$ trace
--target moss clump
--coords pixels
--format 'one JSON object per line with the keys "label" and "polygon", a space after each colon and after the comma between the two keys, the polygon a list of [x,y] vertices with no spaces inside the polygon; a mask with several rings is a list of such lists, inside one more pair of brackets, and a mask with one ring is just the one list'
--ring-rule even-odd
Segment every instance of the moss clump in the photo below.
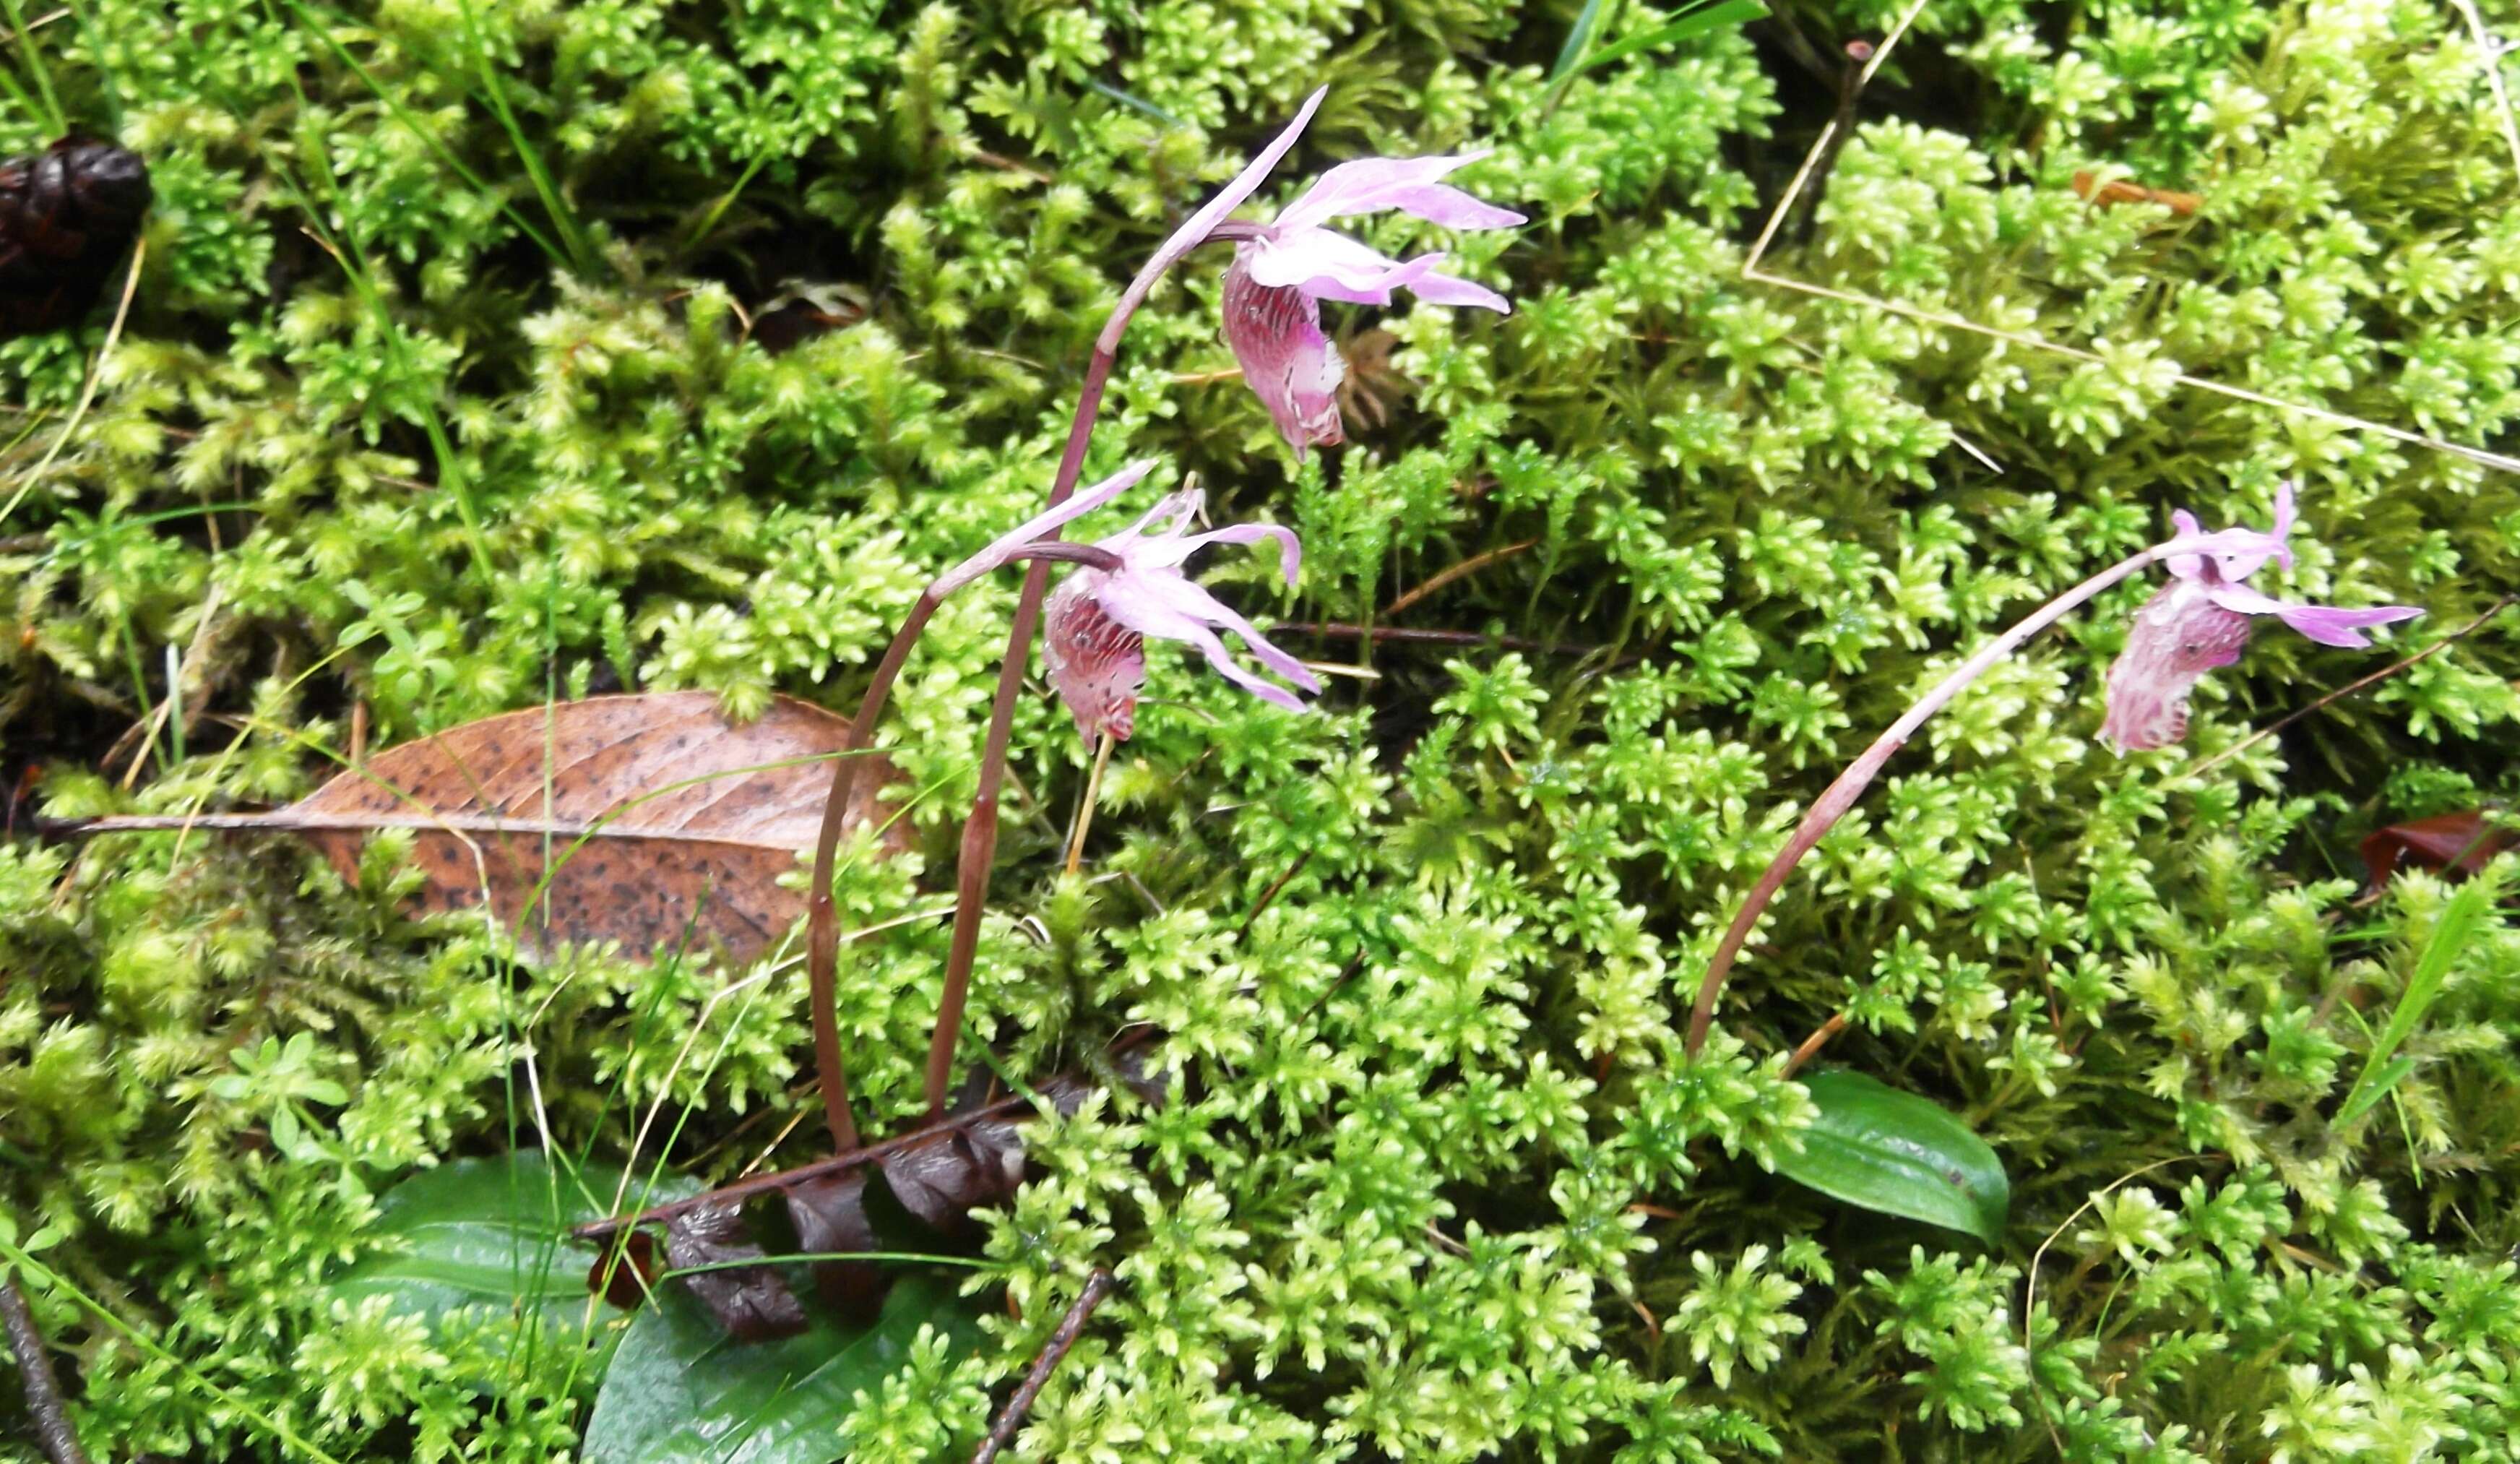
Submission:
{"label": "moss clump", "polygon": [[[53,814],[270,803],[310,788],[363,718],[372,746],[590,689],[704,687],[741,715],[781,690],[844,706],[922,581],[1037,505],[1093,335],[1135,260],[1316,83],[1332,93],[1297,162],[1492,146],[1475,188],[1532,206],[1529,229],[1461,239],[1460,267],[1515,295],[1516,313],[1331,311],[1371,396],[1346,448],[1293,467],[1214,333],[1216,271],[1185,269],[1132,329],[1088,474],[1153,451],[1242,517],[1292,523],[1309,548],[1300,595],[1228,563],[1212,575],[1258,618],[1361,623],[1440,570],[1493,552],[1404,621],[1526,639],[1531,649],[1313,646],[1372,669],[1298,719],[1166,661],[1107,786],[1090,884],[1055,877],[1087,754],[1046,698],[1017,716],[1015,801],[971,1007],[1014,1072],[1048,1072],[1126,1020],[1164,1023],[1186,1075],[1169,1108],[1098,1105],[1043,1140],[1041,1176],[989,1223],[986,1253],[1022,1313],[968,1358],[927,1350],[850,1426],[856,1457],[959,1457],[1093,1264],[1124,1282],[1036,1408],[1029,1457],[2499,1458],[2520,1439],[2514,1271],[2520,938],[2487,921],[2367,1120],[2333,1121],[2446,899],[2424,876],[2359,903],[2351,842],[2378,823],[2507,799],[2520,618],[2504,612],[2443,652],[2195,777],[2194,763],[2375,664],[2272,637],[2204,688],[2187,749],[2118,761],[2093,747],[2097,684],[2137,584],[1959,701],[1778,904],[1694,1064],[1673,1030],[1724,921],[1802,801],[1970,644],[2158,532],[2171,506],[2255,523],[2290,476],[2316,535],[2291,583],[2327,600],[2424,605],[2401,654],[2461,630],[2514,586],[2520,493],[2471,459],[2177,386],[2179,372],[2484,447],[2512,447],[2520,216],[2481,54],[2450,10],[2405,3],[2105,8],[2063,34],[2008,0],[1932,7],[1868,97],[1812,214],[1787,220],[1770,269],[2087,350],[2067,356],[1742,280],[1746,245],[1834,101],[1793,54],[1887,23],[1880,7],[1793,8],[1792,24],[1642,53],[1549,90],[1565,9],[1443,0],[1152,0],[1131,7],[200,5],[170,47],[162,7],[96,0],[35,34],[64,109],[149,154],[158,195],[136,307],[72,439],[37,478],[104,325],[0,345],[19,422],[0,551],[0,734]],[[113,1456],[292,1457],[272,1420],[338,1456],[543,1458],[579,1445],[597,1368],[483,1315],[432,1328],[319,1284],[377,1242],[374,1196],[422,1166],[543,1141],[716,1179],[741,1168],[810,1097],[802,982],[587,951],[526,967],[472,923],[403,918],[406,845],[378,839],[355,885],[290,845],[166,833],[0,848],[0,1189],[22,1236],[53,1226],[38,1313],[76,1353],[81,1427]],[[2015,1184],[2001,1251],[1837,1208],[1766,1173],[1809,1114],[1780,1054],[1843,1008],[1833,1058],[1945,1102],[1994,1142]],[[849,869],[843,1006],[864,1106],[887,1126],[913,1116],[945,937],[920,858]],[[903,680],[889,731],[936,853],[968,787],[1012,587],[957,599]],[[2197,213],[2086,204],[2078,169],[2200,194]],[[32,96],[0,110],[0,149],[28,152],[50,133]],[[71,1301],[73,1285],[155,1345],[144,1350]]]}

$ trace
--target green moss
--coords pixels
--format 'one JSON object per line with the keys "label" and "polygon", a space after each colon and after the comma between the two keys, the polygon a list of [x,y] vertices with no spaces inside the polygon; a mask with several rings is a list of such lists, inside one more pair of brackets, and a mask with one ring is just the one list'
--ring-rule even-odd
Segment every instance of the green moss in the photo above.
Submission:
{"label": "green moss", "polygon": [[[1575,8],[1414,0],[1063,6],[220,5],[158,6],[88,0],[36,36],[68,111],[149,153],[158,196],[134,312],[77,435],[36,480],[105,323],[0,345],[12,401],[0,557],[0,735],[52,814],[266,805],[309,790],[364,711],[370,747],[589,689],[702,687],[742,715],[782,691],[844,708],[925,577],[1034,508],[1052,473],[1090,341],[1135,261],[1318,82],[1331,99],[1269,196],[1359,153],[1495,149],[1467,177],[1534,223],[1446,243],[1517,312],[1330,310],[1388,415],[1296,469],[1215,338],[1216,269],[1193,258],[1132,328],[1088,473],[1142,453],[1306,537],[1300,594],[1229,558],[1215,574],[1255,618],[1360,622],[1443,569],[1499,551],[1401,618],[1570,649],[1301,646],[1357,667],[1308,719],[1256,705],[1162,650],[1097,831],[1089,885],[1056,877],[1088,753],[1046,697],[1020,707],[1012,808],[971,1006],[1012,1072],[1048,1073],[1130,1020],[1173,1030],[1174,1103],[1100,1102],[1042,1140],[1040,1176],[989,1222],[985,1250],[1022,1314],[969,1360],[926,1353],[852,1426],[859,1457],[961,1457],[1092,1265],[1125,1283],[1043,1395],[1024,1447],[1035,1458],[2498,1458],[2516,1444],[2520,937],[2491,922],[2405,1049],[2415,1066],[2365,1121],[2329,1124],[2446,897],[2424,877],[2362,904],[2354,841],[2377,824],[2510,799],[2518,615],[2192,777],[2195,761],[2482,616],[2514,584],[2520,493],[2474,461],[2177,385],[2179,373],[2504,451],[2520,402],[2514,167],[2456,12],[2419,4],[2107,6],[2064,28],[2009,0],[1930,7],[1867,99],[1811,215],[1786,219],[1770,270],[2087,350],[2087,360],[1742,280],[1747,246],[1835,100],[1778,45],[1727,34],[1588,71],[1550,106],[1546,70]],[[291,844],[174,832],[0,846],[0,1197],[56,1272],[165,1350],[154,1354],[38,1287],[100,1453],[282,1458],[254,1407],[342,1457],[544,1458],[577,1445],[597,1369],[488,1317],[429,1331],[316,1285],[375,1241],[373,1196],[417,1167],[543,1141],[723,1178],[813,1103],[802,981],[587,950],[529,966],[470,921],[407,919],[407,841],[377,839],[355,883]],[[2270,633],[2203,687],[2186,750],[2118,760],[2095,745],[2097,680],[2145,586],[2130,584],[1970,692],[1906,753],[1770,914],[1695,1064],[1673,1030],[1742,891],[1839,764],[1986,634],[2160,532],[2171,507],[2259,523],[2283,477],[2304,484],[2299,593],[2428,612],[2366,658]],[[925,855],[843,871],[846,951],[841,1010],[862,1104],[885,1127],[910,1120],[946,940],[935,911],[1013,594],[1006,579],[958,598],[922,644],[887,721]],[[1844,1009],[1831,1058],[1945,1102],[1995,1144],[2015,1195],[2001,1254],[1834,1206],[1769,1173],[1810,1112],[1779,1055]],[[2198,213],[2085,203],[2078,169],[2202,195]],[[1888,7],[1794,7],[1805,36],[1880,34]],[[35,115],[0,108],[0,145],[40,145]],[[174,654],[186,728],[155,726]],[[1435,242],[1396,219],[1367,226],[1386,248]]]}

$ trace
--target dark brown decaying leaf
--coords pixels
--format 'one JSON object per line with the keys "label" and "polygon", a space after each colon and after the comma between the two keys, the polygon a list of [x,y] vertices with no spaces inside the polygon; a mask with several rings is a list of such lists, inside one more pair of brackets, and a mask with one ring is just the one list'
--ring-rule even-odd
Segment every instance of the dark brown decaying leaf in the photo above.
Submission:
{"label": "dark brown decaying leaf", "polygon": [[2382,828],[2365,837],[2360,847],[2373,888],[2384,886],[2401,865],[2470,874],[2478,872],[2495,855],[2515,843],[2512,831],[2490,824],[2484,810],[2473,810],[2433,816]]}
{"label": "dark brown decaying leaf", "polygon": [[661,1270],[655,1259],[653,1239],[649,1231],[634,1231],[621,1238],[616,1246],[608,1244],[591,1264],[588,1277],[588,1291],[604,1296],[608,1303],[623,1309],[634,1309],[643,1303]]}
{"label": "dark brown decaying leaf", "polygon": [[[775,1191],[784,1198],[802,1255],[865,1253],[883,1248],[867,1202],[877,1174],[903,1211],[925,1226],[948,1236],[968,1232],[970,1211],[1012,1198],[1026,1173],[1022,1126],[1038,1116],[1031,1100],[1019,1097],[975,1104],[922,1130],[788,1171],[736,1182],[708,1195],[576,1227],[577,1238],[607,1242],[624,1228],[662,1221],[667,1229],[667,1261],[677,1268],[698,1262],[682,1258],[697,1245],[722,1246],[714,1259],[751,1258],[765,1253],[742,1240],[742,1212],[745,1202]],[[854,1317],[868,1314],[880,1301],[885,1275],[872,1262],[824,1261],[814,1264],[818,1292],[828,1304]],[[774,1280],[765,1269],[747,1268],[682,1277],[738,1341],[784,1334],[762,1331],[749,1308],[761,1301],[755,1290],[734,1299],[717,1278],[731,1275]],[[1160,1101],[1162,1088],[1146,1076],[1147,1031],[1112,1052],[1115,1075],[1148,1102]],[[1073,1115],[1099,1084],[1087,1075],[1061,1075],[1041,1084],[1038,1096],[1060,1116]],[[690,1222],[694,1214],[708,1216],[696,1232]],[[776,1293],[793,1306],[793,1297],[778,1286]]]}
{"label": "dark brown decaying leaf", "polygon": [[[697,1271],[681,1277],[696,1298],[704,1304],[733,1338],[740,1341],[757,1341],[792,1335],[805,1329],[808,1320],[800,1304],[775,1271],[764,1265]],[[684,1212],[666,1224],[665,1256],[668,1265],[678,1270],[723,1262],[762,1258],[766,1253],[746,1238],[741,1204],[703,1205]]]}
{"label": "dark brown decaying leaf", "polygon": [[[294,833],[321,848],[345,878],[354,877],[361,845],[377,829],[410,828],[425,883],[414,901],[429,913],[478,907],[485,886],[497,914],[535,952],[564,941],[618,940],[627,953],[644,958],[656,948],[718,947],[733,961],[748,960],[778,940],[803,913],[803,892],[781,885],[815,840],[831,754],[842,747],[848,722],[810,704],[780,697],[757,721],[740,725],[724,720],[708,692],[605,696],[495,716],[399,745],[336,777],[304,800],[264,814],[204,816],[193,827],[276,829]],[[885,820],[895,809],[875,797],[895,775],[879,763],[873,778],[861,776],[851,821]],[[84,831],[173,827],[184,819],[95,819]],[[896,820],[883,837],[887,850],[906,848],[908,833]],[[538,905],[547,844],[555,872]]]}
{"label": "dark brown decaying leaf", "polygon": [[[941,1137],[938,1141],[907,1150],[886,1159],[880,1167],[884,1179],[903,1208],[933,1229],[951,1234],[969,1228],[969,1211],[1012,1197],[1025,1173],[1025,1155],[1016,1116],[979,1119]],[[1073,1111],[1074,1103],[1061,1105],[1063,1111]]]}
{"label": "dark brown decaying leaf", "polygon": [[[803,1254],[869,1253],[880,1248],[864,1205],[869,1169],[861,1167],[799,1182],[785,1190],[785,1200]],[[881,1303],[881,1277],[872,1263],[826,1261],[814,1265],[817,1292],[826,1303],[853,1319],[870,1313]]]}

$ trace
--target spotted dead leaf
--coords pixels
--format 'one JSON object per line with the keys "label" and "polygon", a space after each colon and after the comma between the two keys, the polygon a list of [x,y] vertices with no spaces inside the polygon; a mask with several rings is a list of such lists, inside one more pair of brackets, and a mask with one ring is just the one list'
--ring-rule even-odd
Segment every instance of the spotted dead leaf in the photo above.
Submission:
{"label": "spotted dead leaf", "polygon": [[[483,895],[528,949],[543,952],[562,942],[617,940],[628,954],[711,946],[740,963],[777,942],[803,913],[803,889],[783,883],[813,845],[846,719],[798,700],[778,698],[763,717],[743,725],[726,721],[709,692],[604,696],[490,717],[388,749],[296,802],[265,813],[209,815],[188,821],[191,828],[284,830],[315,844],[350,879],[367,836],[383,829],[409,829],[425,881],[414,902],[429,913],[479,907]],[[890,820],[898,806],[874,798],[898,776],[887,766],[861,780],[850,822]],[[188,823],[179,817],[94,819],[79,832],[172,828]],[[907,847],[908,832],[894,819],[881,837],[887,852]]]}

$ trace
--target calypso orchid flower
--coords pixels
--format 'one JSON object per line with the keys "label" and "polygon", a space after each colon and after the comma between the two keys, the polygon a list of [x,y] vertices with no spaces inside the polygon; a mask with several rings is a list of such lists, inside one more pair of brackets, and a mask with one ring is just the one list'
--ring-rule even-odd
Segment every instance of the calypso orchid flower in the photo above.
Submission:
{"label": "calypso orchid flower", "polygon": [[[1144,639],[1148,636],[1184,642],[1198,650],[1219,673],[1264,700],[1290,709],[1306,709],[1300,697],[1241,665],[1217,631],[1233,631],[1256,660],[1304,691],[1318,693],[1322,683],[1294,658],[1270,642],[1253,624],[1186,577],[1184,567],[1192,553],[1211,544],[1276,541],[1282,574],[1292,587],[1300,572],[1300,545],[1292,531],[1276,525],[1242,524],[1200,533],[1186,532],[1204,503],[1201,491],[1170,493],[1127,529],[1089,545],[1060,546],[1080,563],[1045,601],[1045,659],[1052,684],[1086,735],[1128,740],[1145,675]],[[936,580],[928,592],[937,599],[1038,547],[1043,536],[1126,492],[1155,465],[1143,459],[1018,526]]]}
{"label": "calypso orchid flower", "polygon": [[[1430,303],[1509,311],[1506,297],[1474,283],[1436,271],[1447,255],[1437,251],[1400,262],[1324,225],[1330,219],[1394,209],[1453,229],[1503,229],[1526,222],[1522,214],[1485,203],[1441,179],[1485,153],[1418,159],[1363,159],[1333,166],[1273,220],[1240,239],[1224,282],[1222,330],[1245,376],[1300,462],[1310,445],[1338,445],[1344,438],[1336,397],[1345,365],[1320,327],[1321,300],[1388,305],[1400,288]],[[1230,208],[1248,196],[1306,126],[1323,94],[1316,92],[1296,118],[1218,199]]]}
{"label": "calypso orchid flower", "polygon": [[2407,619],[2422,614],[2417,608],[2395,606],[2351,609],[2278,601],[2243,582],[2271,561],[2294,562],[2288,538],[2295,522],[2293,487],[2288,481],[2276,489],[2274,525],[2269,532],[2237,527],[2209,533],[2184,510],[2173,514],[2180,533],[2166,544],[2162,562],[2173,576],[2138,614],[2124,649],[2108,673],[2102,736],[2122,752],[2151,750],[2179,742],[2187,730],[2189,694],[2204,672],[2236,663],[2258,616],[2272,616],[2318,643],[2346,648],[2365,647],[2364,627]]}

